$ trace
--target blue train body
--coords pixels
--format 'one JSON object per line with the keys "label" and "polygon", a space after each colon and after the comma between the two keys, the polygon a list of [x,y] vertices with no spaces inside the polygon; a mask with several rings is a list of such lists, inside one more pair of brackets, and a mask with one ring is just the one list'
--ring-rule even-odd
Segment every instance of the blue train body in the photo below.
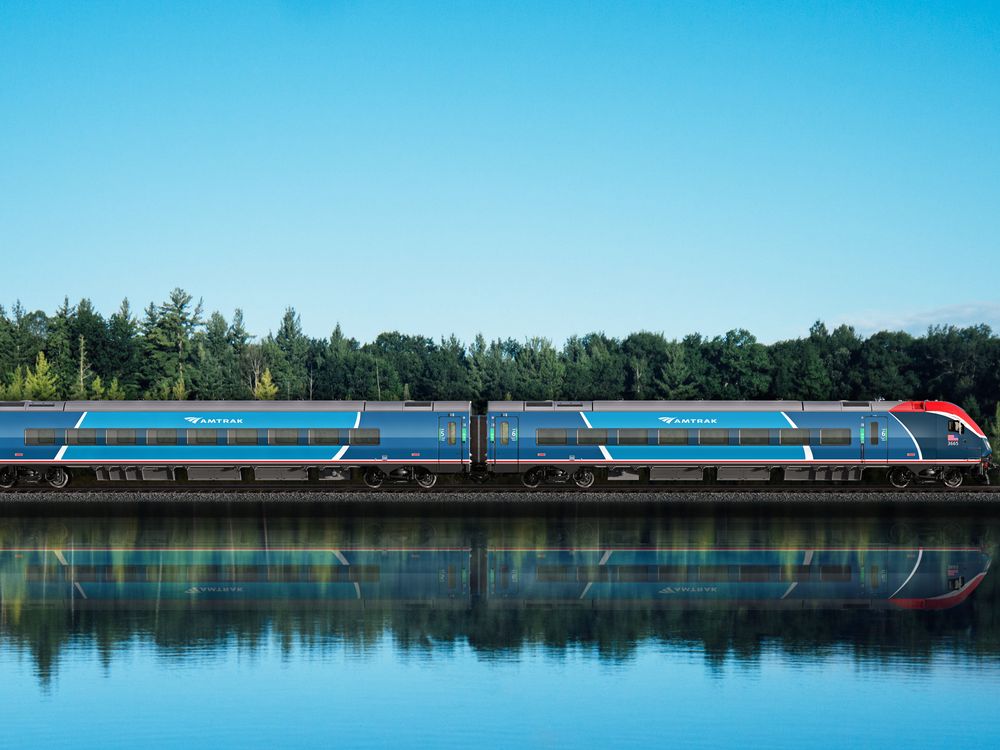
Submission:
{"label": "blue train body", "polygon": [[307,479],[312,468],[322,479],[347,479],[353,469],[369,476],[374,487],[381,477],[404,470],[408,477],[431,487],[437,474],[466,472],[470,462],[468,431],[471,410],[469,402],[356,402],[71,402],[0,408],[0,464],[19,466],[94,467],[101,479],[174,479],[174,468],[184,467],[192,479],[240,479],[239,469],[247,467],[262,479]]}
{"label": "blue train body", "polygon": [[572,403],[490,402],[487,415],[490,435],[490,464],[494,471],[526,473],[530,485],[555,472],[575,475],[581,485],[591,481],[594,467],[606,467],[613,478],[636,478],[639,470],[648,471],[651,479],[668,480],[701,479],[705,468],[715,468],[719,479],[768,479],[774,469],[782,469],[786,479],[859,479],[865,467],[890,468],[895,484],[906,485],[912,477],[933,472],[952,485],[970,471],[982,475],[988,466],[991,446],[979,426],[959,408],[943,402],[594,402]]}
{"label": "blue train body", "polygon": [[426,489],[434,486],[439,474],[469,474],[481,480],[515,472],[529,488],[547,482],[570,482],[587,489],[599,476],[612,480],[772,480],[859,480],[867,469],[881,470],[897,488],[917,479],[939,481],[956,488],[969,476],[987,477],[991,447],[982,430],[960,407],[944,402],[764,402],[686,401],[490,402],[485,415],[473,415],[470,402],[353,402],[21,402],[0,404],[0,488],[24,480],[66,486],[71,469],[93,471],[99,479],[175,481],[182,469],[189,479],[326,480],[361,478],[373,488],[387,481],[412,481]]}

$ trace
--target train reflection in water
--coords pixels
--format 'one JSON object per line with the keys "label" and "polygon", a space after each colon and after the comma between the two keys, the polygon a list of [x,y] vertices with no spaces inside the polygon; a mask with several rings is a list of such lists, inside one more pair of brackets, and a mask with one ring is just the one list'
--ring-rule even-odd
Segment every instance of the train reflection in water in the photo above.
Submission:
{"label": "train reflection in water", "polygon": [[825,543],[767,544],[735,543],[729,538],[701,543],[651,538],[642,544],[601,541],[592,527],[554,529],[544,519],[519,530],[488,524],[471,531],[456,520],[453,531],[443,530],[447,543],[412,544],[380,537],[377,544],[356,543],[331,519],[322,543],[291,543],[289,536],[272,530],[264,546],[245,528],[240,543],[233,543],[231,528],[195,542],[146,544],[139,535],[133,543],[112,543],[92,533],[83,540],[68,537],[63,526],[38,544],[8,543],[0,551],[0,601],[4,608],[43,605],[81,608],[171,606],[215,608],[246,607],[282,602],[333,607],[412,605],[455,608],[554,605],[582,608],[684,608],[815,609],[872,608],[945,609],[963,602],[983,580],[991,561],[983,547],[966,545],[872,543],[871,538]]}

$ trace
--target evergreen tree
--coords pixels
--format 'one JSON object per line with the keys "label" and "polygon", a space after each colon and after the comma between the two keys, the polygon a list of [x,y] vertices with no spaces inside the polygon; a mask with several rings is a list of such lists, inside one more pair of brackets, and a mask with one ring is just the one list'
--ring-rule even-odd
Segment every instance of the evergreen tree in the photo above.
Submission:
{"label": "evergreen tree", "polygon": [[179,375],[177,381],[170,387],[170,396],[172,400],[187,400],[188,396],[188,391],[187,391],[183,374]]}
{"label": "evergreen tree", "polygon": [[287,307],[277,332],[273,338],[270,360],[275,368],[276,381],[283,399],[298,399],[305,398],[307,394],[308,368],[307,356],[309,348],[307,339],[303,333],[299,316],[292,307]]}
{"label": "evergreen tree", "polygon": [[43,311],[27,312],[18,300],[12,308],[13,320],[10,329],[14,366],[21,365],[27,369],[36,362],[37,354],[45,348],[48,332],[48,318]]}
{"label": "evergreen tree", "polygon": [[70,398],[77,400],[86,400],[88,395],[88,381],[92,378],[92,373],[87,359],[86,346],[84,337],[80,334],[78,345],[78,352],[77,373],[70,392]]}
{"label": "evergreen tree", "polygon": [[58,387],[55,375],[52,371],[44,353],[40,351],[37,355],[35,369],[27,373],[24,386],[27,399],[43,401],[56,399],[58,395]]}
{"label": "evergreen tree", "polygon": [[109,325],[104,319],[94,308],[91,300],[84,298],[77,303],[74,314],[70,320],[70,341],[75,346],[79,342],[81,336],[87,343],[87,360],[93,371],[97,373],[108,373],[112,365],[112,353],[110,352]]}
{"label": "evergreen tree", "polygon": [[[122,301],[118,311],[110,317],[108,323],[107,358],[106,369],[98,370],[106,376],[119,380],[121,392],[133,395],[149,385],[141,382],[143,373],[141,349],[141,341],[138,335],[139,329],[138,323],[132,315],[129,302],[127,298]],[[112,400],[109,392],[108,398]]]}
{"label": "evergreen tree", "polygon": [[93,379],[90,386],[90,397],[94,400],[101,400],[105,398],[105,390],[100,376],[96,375]]}
{"label": "evergreen tree", "polygon": [[192,337],[202,323],[202,305],[200,301],[192,308],[192,296],[178,287],[170,293],[168,301],[157,307],[151,304],[146,310],[143,325],[144,345],[147,362],[147,381],[159,384],[166,380],[170,389],[185,373],[185,369],[193,363]]}
{"label": "evergreen tree", "polygon": [[120,384],[118,378],[114,377],[111,381],[106,396],[107,400],[124,400],[126,397],[126,393],[124,389]]}
{"label": "evergreen tree", "polygon": [[72,319],[75,314],[75,309],[71,306],[66,296],[63,303],[56,311],[55,315],[48,322],[45,345],[52,373],[57,384],[57,391],[61,393],[67,393],[73,390],[76,379],[77,361],[72,351],[71,340],[71,331]]}
{"label": "evergreen tree", "polygon": [[277,394],[278,389],[273,380],[269,368],[265,368],[254,390],[254,398],[257,400],[274,400]]}
{"label": "evergreen tree", "polygon": [[3,400],[18,401],[25,400],[30,397],[27,395],[25,370],[22,366],[18,365],[11,374],[6,385],[3,390],[4,393]]}

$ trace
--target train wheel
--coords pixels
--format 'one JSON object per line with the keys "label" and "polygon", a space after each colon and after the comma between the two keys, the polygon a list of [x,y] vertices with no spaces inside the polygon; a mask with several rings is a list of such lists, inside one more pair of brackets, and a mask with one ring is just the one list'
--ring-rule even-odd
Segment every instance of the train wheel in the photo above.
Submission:
{"label": "train wheel", "polygon": [[528,488],[537,488],[541,481],[541,474],[536,470],[530,470],[523,474],[521,480],[523,485]]}
{"label": "train wheel", "polygon": [[889,481],[892,486],[898,489],[906,488],[912,482],[913,476],[912,472],[906,467],[898,466],[891,469],[889,473]]}
{"label": "train wheel", "polygon": [[943,476],[942,481],[944,485],[950,489],[955,489],[961,486],[965,477],[960,470],[952,468],[946,471]]}
{"label": "train wheel", "polygon": [[13,488],[17,481],[17,470],[13,467],[3,467],[0,471],[0,488],[5,489]]}
{"label": "train wheel", "polygon": [[573,480],[577,487],[584,489],[592,487],[595,481],[595,476],[592,470],[580,468],[573,475]]}
{"label": "train wheel", "polygon": [[425,471],[418,474],[415,479],[416,483],[423,489],[430,489],[435,486],[438,478],[436,474],[428,471]]}
{"label": "train wheel", "polygon": [[364,482],[369,488],[376,489],[380,488],[384,482],[385,476],[381,470],[373,468],[366,471],[363,477]]}
{"label": "train wheel", "polygon": [[52,487],[56,489],[64,488],[69,482],[69,476],[65,469],[58,467],[48,469],[44,476],[46,482]]}

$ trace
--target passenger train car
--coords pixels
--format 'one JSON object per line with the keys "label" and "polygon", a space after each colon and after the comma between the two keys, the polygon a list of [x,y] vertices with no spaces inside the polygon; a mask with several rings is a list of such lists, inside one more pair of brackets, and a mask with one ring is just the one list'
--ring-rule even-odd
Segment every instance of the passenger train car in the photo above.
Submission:
{"label": "passenger train car", "polygon": [[769,480],[777,475],[787,481],[860,480],[867,469],[881,470],[895,487],[905,487],[917,478],[939,480],[952,489],[960,486],[967,476],[986,478],[991,448],[983,431],[962,408],[941,401],[877,402],[727,401],[637,401],[527,402],[489,402],[489,466],[494,473],[519,472],[529,487],[547,481],[572,481],[584,488],[592,486],[599,471],[607,472],[608,480],[635,480],[647,476],[651,481],[704,480],[710,470],[718,480]]}
{"label": "passenger train car", "polygon": [[527,488],[563,482],[590,489],[598,478],[610,481],[857,481],[867,474],[902,488],[914,481],[937,481],[956,489],[969,477],[987,480],[991,448],[983,431],[962,408],[943,401],[870,402],[736,401],[490,401],[485,415],[473,414],[470,402],[269,401],[236,402],[7,402],[0,404],[0,488],[26,481],[64,488],[74,473],[121,481],[362,481],[374,489],[386,482],[410,482],[429,490],[444,473],[484,482],[515,474]]}

